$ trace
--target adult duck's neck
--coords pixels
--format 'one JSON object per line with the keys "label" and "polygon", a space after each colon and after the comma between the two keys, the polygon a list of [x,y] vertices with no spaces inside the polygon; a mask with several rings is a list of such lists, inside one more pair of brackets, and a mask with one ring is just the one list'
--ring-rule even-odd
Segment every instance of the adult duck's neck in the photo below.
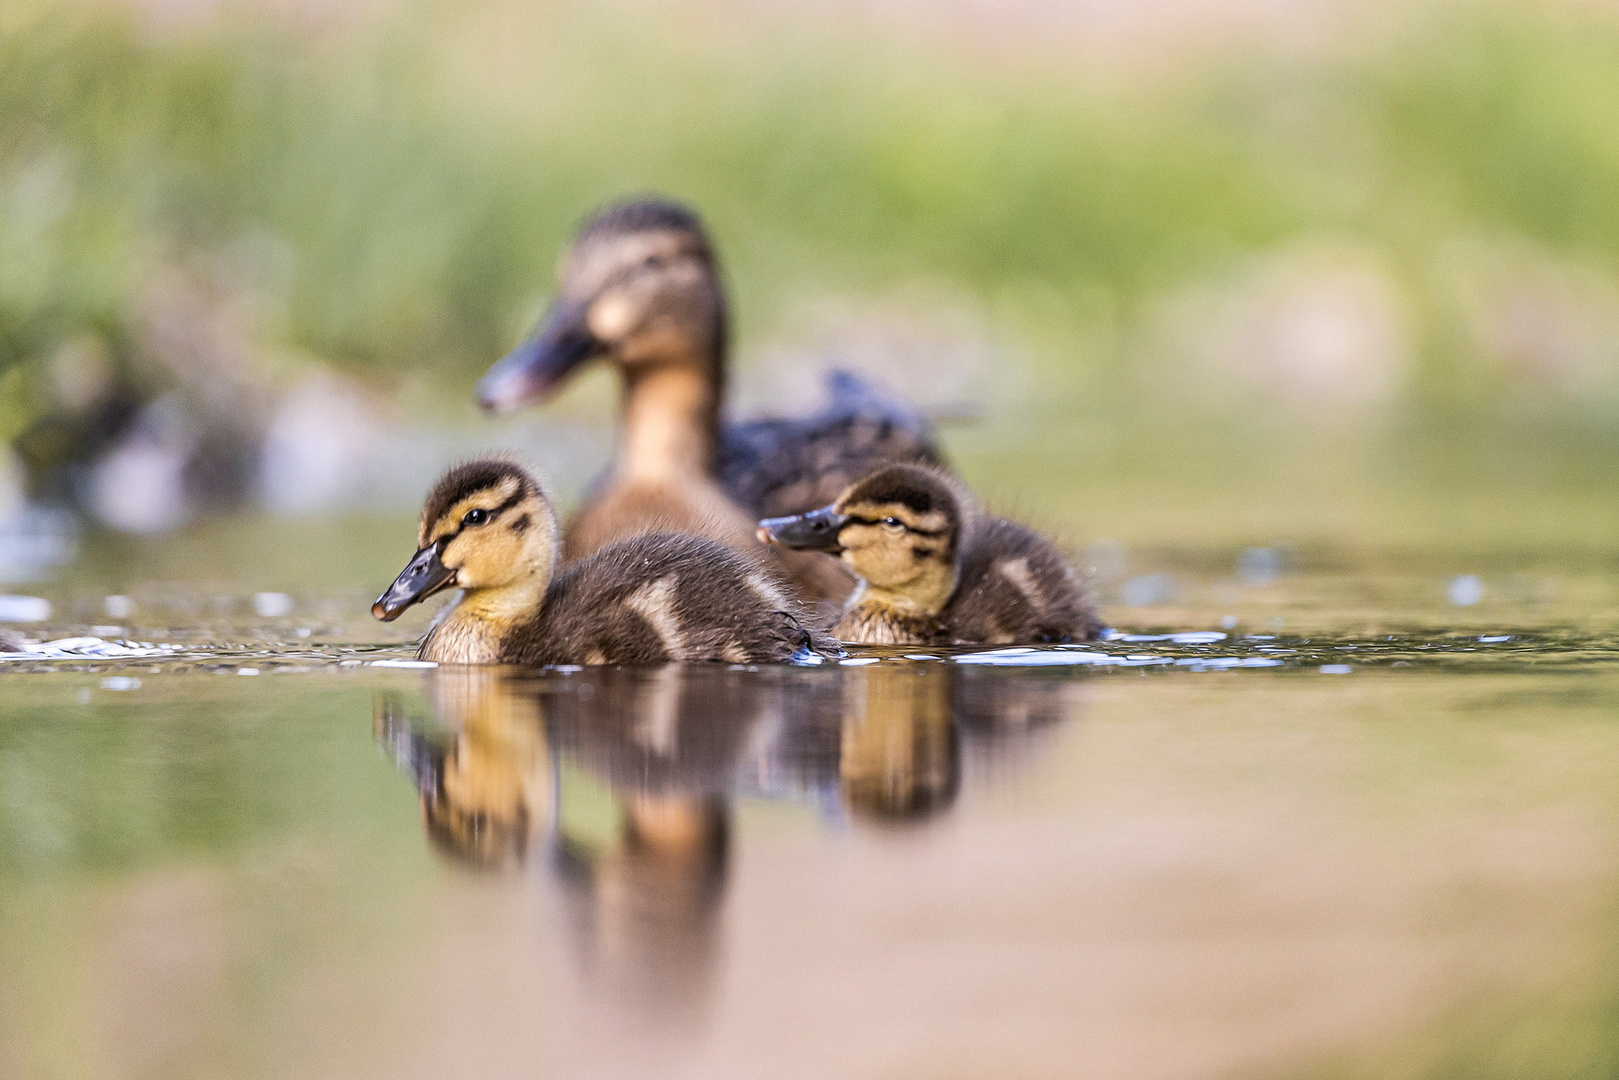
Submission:
{"label": "adult duck's neck", "polygon": [[720,401],[723,388],[719,364],[689,364],[679,363],[626,371],[622,409],[622,427],[616,468],[619,475],[644,481],[691,475],[712,476],[716,463]]}

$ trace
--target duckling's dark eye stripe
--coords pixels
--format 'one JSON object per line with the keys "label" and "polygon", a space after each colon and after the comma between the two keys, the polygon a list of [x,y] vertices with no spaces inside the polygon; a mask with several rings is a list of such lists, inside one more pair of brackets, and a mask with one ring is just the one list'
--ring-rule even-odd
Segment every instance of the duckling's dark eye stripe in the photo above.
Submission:
{"label": "duckling's dark eye stripe", "polygon": [[[486,518],[482,524],[486,525],[493,522],[499,515],[521,501],[524,493],[520,487],[516,492],[500,505],[486,511]],[[459,535],[467,527],[463,523],[458,525],[454,532],[446,535],[445,541],[452,540]]]}
{"label": "duckling's dark eye stripe", "polygon": [[[910,525],[900,520],[899,524],[907,531],[919,536],[932,538],[945,535],[946,530],[929,530]],[[856,524],[874,526],[883,524],[889,519],[885,518],[880,519],[849,516],[843,524]]]}

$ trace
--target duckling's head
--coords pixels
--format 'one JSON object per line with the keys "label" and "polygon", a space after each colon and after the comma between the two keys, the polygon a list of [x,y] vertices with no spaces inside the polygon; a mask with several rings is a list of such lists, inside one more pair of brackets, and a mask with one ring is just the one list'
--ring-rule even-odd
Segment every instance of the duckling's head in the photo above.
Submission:
{"label": "duckling's head", "polygon": [[863,579],[870,594],[912,614],[935,615],[949,599],[957,580],[956,558],[965,505],[953,482],[936,470],[916,465],[895,465],[881,469],[851,486],[832,505],[803,515],[762,520],[759,524],[760,540],[799,550],[821,550],[837,555]]}
{"label": "duckling's head", "polygon": [[688,365],[717,380],[725,330],[724,301],[711,246],[701,221],[691,210],[670,201],[647,199],[610,205],[581,226],[562,264],[558,295],[535,331],[486,373],[476,392],[484,409],[501,413],[552,393],[574,369],[595,357],[610,359],[629,375],[667,365]]}
{"label": "duckling's head", "polygon": [[543,596],[557,562],[558,534],[554,512],[537,482],[523,468],[506,460],[490,459],[457,466],[443,476],[428,497],[421,517],[417,553],[388,590],[372,606],[374,617],[390,622],[408,607],[446,588],[463,588],[469,599],[510,600],[512,608],[531,607]]}

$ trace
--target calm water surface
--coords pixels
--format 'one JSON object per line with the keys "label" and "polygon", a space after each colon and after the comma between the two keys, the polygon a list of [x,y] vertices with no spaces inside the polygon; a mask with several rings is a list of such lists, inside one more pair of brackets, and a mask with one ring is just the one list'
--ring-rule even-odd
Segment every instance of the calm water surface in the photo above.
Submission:
{"label": "calm water surface", "polygon": [[31,652],[0,661],[0,1077],[418,1076],[955,1077],[1613,1076],[1619,1063],[1619,574],[1600,559],[1554,574],[1537,565],[1484,566],[1479,596],[1441,560],[1299,567],[1247,553],[1209,554],[1199,573],[1121,575],[1106,588],[1117,636],[1092,648],[967,654],[873,649],[816,669],[492,672],[409,668],[403,629],[370,626],[361,591],[281,598],[153,585],[114,626],[102,593],[46,590],[57,611]]}

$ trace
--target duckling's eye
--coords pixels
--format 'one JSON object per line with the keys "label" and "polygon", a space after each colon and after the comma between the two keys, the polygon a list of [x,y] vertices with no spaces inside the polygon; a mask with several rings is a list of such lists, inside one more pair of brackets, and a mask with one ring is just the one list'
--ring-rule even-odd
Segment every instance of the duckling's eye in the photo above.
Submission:
{"label": "duckling's eye", "polygon": [[474,508],[466,513],[463,519],[463,524],[469,526],[476,526],[484,524],[489,518],[488,512],[480,508]]}
{"label": "duckling's eye", "polygon": [[887,527],[893,529],[902,529],[905,527],[903,522],[894,517],[888,517],[882,520],[882,524]]}

